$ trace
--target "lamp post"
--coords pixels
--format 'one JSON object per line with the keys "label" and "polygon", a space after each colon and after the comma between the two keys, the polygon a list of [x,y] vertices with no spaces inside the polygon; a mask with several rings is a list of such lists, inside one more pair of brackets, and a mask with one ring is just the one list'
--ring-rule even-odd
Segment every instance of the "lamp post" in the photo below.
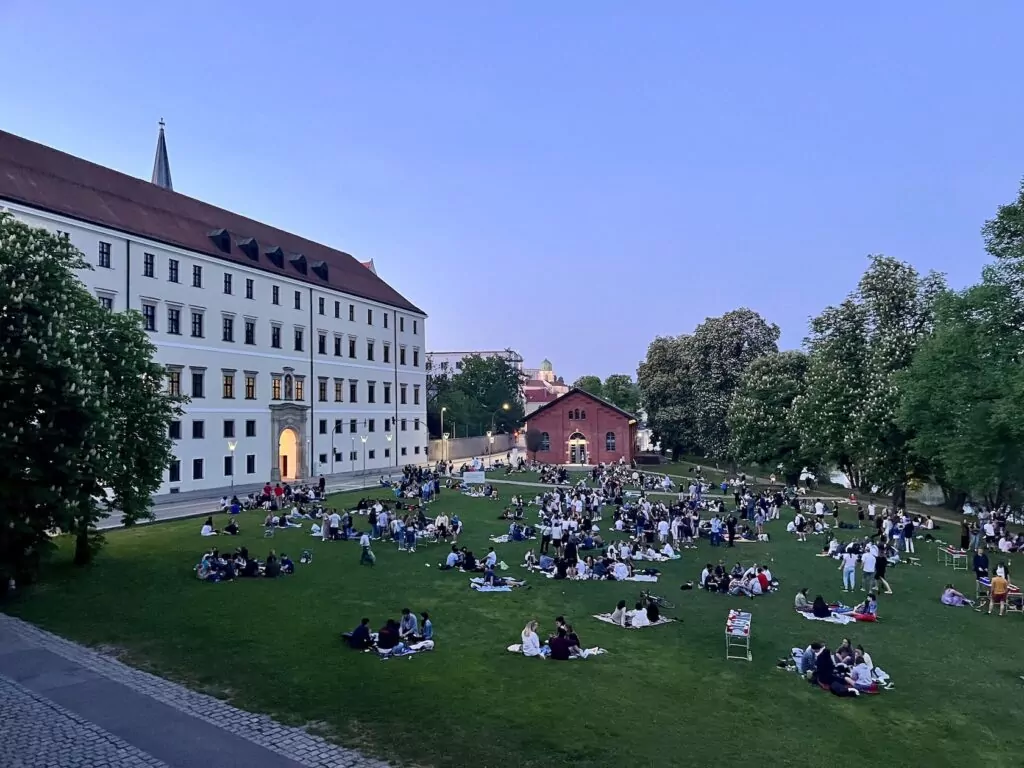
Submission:
{"label": "lamp post", "polygon": [[338,431],[339,424],[336,421],[332,428],[331,437],[331,463],[330,461],[331,472],[332,476],[334,474],[335,452],[335,436]]}
{"label": "lamp post", "polygon": [[442,461],[446,458],[445,448],[445,444],[446,436],[444,432],[444,415],[447,408],[443,406],[440,411],[440,430],[443,436],[442,439]]}
{"label": "lamp post", "polygon": [[232,495],[233,497],[234,477],[235,473],[234,456],[237,445],[237,440],[228,440],[227,445],[231,459],[231,483]]}
{"label": "lamp post", "polygon": [[[386,432],[386,438],[388,445],[388,452],[390,455],[391,445],[394,436],[392,432]],[[396,458],[396,467],[397,465],[397,456]],[[388,461],[389,465],[390,467],[390,463]]]}
{"label": "lamp post", "polygon": [[488,441],[487,447],[488,465],[492,464],[491,463],[491,453],[493,441],[493,432],[489,430],[486,434]]}
{"label": "lamp post", "polygon": [[363,445],[363,469],[364,475],[366,470],[366,444],[368,439],[368,435],[360,435],[360,439]]}
{"label": "lamp post", "polygon": [[442,463],[446,463],[448,454],[447,447],[447,442],[449,438],[449,433],[445,431],[442,435]]}
{"label": "lamp post", "polygon": [[351,471],[354,472],[355,456],[355,439],[356,438],[352,437],[352,441],[350,454],[350,458],[352,466],[351,467]]}
{"label": "lamp post", "polygon": [[495,423],[496,415],[500,412],[504,411],[506,412],[510,410],[510,404],[506,402],[501,405],[497,410],[496,408],[492,415],[491,424],[491,433],[495,432]]}

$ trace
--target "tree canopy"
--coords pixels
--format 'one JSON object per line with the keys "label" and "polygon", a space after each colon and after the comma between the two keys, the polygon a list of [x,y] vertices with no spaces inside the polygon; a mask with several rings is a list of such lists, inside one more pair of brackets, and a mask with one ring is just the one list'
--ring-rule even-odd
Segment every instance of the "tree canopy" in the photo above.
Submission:
{"label": "tree canopy", "polygon": [[455,437],[484,434],[494,426],[495,431],[502,433],[513,431],[522,424],[524,417],[524,405],[521,392],[524,377],[505,357],[472,355],[462,359],[461,370],[451,376],[441,373],[427,375],[427,417],[431,434],[441,436],[441,409],[444,408],[444,431]]}
{"label": "tree canopy", "polygon": [[603,397],[603,386],[600,377],[593,375],[586,375],[580,377],[573,382],[572,386],[587,392],[597,397]]}

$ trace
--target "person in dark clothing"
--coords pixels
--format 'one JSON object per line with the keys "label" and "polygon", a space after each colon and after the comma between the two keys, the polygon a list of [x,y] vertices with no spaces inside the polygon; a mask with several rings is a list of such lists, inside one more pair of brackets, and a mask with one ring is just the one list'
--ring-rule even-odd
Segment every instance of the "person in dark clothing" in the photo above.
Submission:
{"label": "person in dark clothing", "polygon": [[988,557],[984,550],[979,547],[973,559],[973,568],[977,578],[979,579],[989,576],[989,566],[990,568]]}
{"label": "person in dark clothing", "polygon": [[559,627],[556,635],[549,640],[550,658],[554,660],[570,660],[571,646],[565,627]]}
{"label": "person in dark clothing", "polygon": [[660,610],[656,601],[651,599],[647,599],[645,608],[648,619],[652,624],[656,624],[660,619]]}
{"label": "person in dark clothing", "polygon": [[569,564],[566,558],[561,557],[556,559],[555,564],[555,572],[554,579],[567,579],[567,572]]}
{"label": "person in dark clothing", "polygon": [[281,565],[273,549],[271,550],[267,557],[264,570],[264,576],[268,578],[275,578],[279,576],[281,572]]}
{"label": "person in dark clothing", "polygon": [[360,624],[352,632],[343,634],[342,637],[348,644],[350,648],[357,650],[363,650],[372,646],[371,634],[369,628],[369,618],[363,618]]}
{"label": "person in dark clothing", "polygon": [[821,595],[817,595],[813,601],[812,612],[815,617],[820,618],[827,618],[831,616],[831,610]]}
{"label": "person in dark clothing", "polygon": [[383,650],[389,650],[395,647],[400,641],[398,623],[392,619],[388,619],[385,625],[378,631],[377,647]]}
{"label": "person in dark clothing", "polygon": [[726,521],[728,540],[728,547],[734,547],[734,543],[737,523],[737,519],[734,515],[730,514]]}
{"label": "person in dark clothing", "polygon": [[831,686],[835,678],[835,669],[832,655],[827,646],[823,645],[821,649],[817,651],[815,665],[815,670],[811,681],[820,685]]}
{"label": "person in dark clothing", "polygon": [[961,525],[960,549],[965,551],[969,548],[971,534],[969,522],[965,519]]}

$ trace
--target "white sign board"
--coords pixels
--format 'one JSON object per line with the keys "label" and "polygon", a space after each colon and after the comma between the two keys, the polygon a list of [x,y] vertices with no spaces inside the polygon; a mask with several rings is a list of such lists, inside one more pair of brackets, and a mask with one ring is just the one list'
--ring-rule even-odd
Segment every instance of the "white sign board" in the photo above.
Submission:
{"label": "white sign board", "polygon": [[467,471],[462,473],[462,479],[465,484],[481,484],[485,483],[485,471]]}

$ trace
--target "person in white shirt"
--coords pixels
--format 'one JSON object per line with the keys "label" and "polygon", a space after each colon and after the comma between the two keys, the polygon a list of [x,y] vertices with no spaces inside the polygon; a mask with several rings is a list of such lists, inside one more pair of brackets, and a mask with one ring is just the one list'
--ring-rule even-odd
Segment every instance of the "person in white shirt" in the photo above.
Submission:
{"label": "person in white shirt", "polygon": [[361,555],[360,560],[360,565],[367,564],[371,566],[375,565],[375,557],[370,548],[370,537],[368,533],[364,532],[360,538]]}
{"label": "person in white shirt", "polygon": [[642,628],[650,625],[650,621],[646,612],[640,604],[637,604],[636,608],[629,616],[630,626],[634,628]]}
{"label": "person in white shirt", "polygon": [[629,570],[627,565],[621,561],[614,564],[613,569],[613,575],[615,579],[619,581],[627,579],[629,575]]}
{"label": "person in white shirt", "polygon": [[1005,535],[999,539],[998,546],[999,551],[1005,553],[1010,553],[1012,550],[1012,543]]}
{"label": "person in white shirt", "polygon": [[855,576],[858,557],[856,554],[849,552],[844,552],[841,558],[840,570],[842,571],[843,587],[843,592],[853,592],[855,589]]}
{"label": "person in white shirt", "polygon": [[485,566],[494,567],[497,563],[497,556],[495,552],[493,547],[489,547],[488,553],[485,557]]}
{"label": "person in white shirt", "polygon": [[201,529],[201,536],[207,537],[208,536],[218,535],[218,531],[214,529],[212,521],[212,517],[210,517],[204,524]]}
{"label": "person in white shirt", "polygon": [[536,634],[537,624],[536,620],[531,620],[524,628],[521,634],[522,647],[521,649],[524,656],[531,657],[540,657],[543,655],[538,635]]}
{"label": "person in white shirt", "polygon": [[675,556],[675,552],[673,548],[670,544],[666,542],[660,551],[660,554],[668,558],[672,558]]}
{"label": "person in white shirt", "polygon": [[875,577],[875,573],[877,554],[869,548],[861,557],[862,571],[863,580],[862,583],[862,590],[870,593],[875,591],[876,587]]}
{"label": "person in white shirt", "polygon": [[669,528],[669,524],[667,520],[663,519],[658,522],[658,530],[659,542],[664,544],[668,541]]}

